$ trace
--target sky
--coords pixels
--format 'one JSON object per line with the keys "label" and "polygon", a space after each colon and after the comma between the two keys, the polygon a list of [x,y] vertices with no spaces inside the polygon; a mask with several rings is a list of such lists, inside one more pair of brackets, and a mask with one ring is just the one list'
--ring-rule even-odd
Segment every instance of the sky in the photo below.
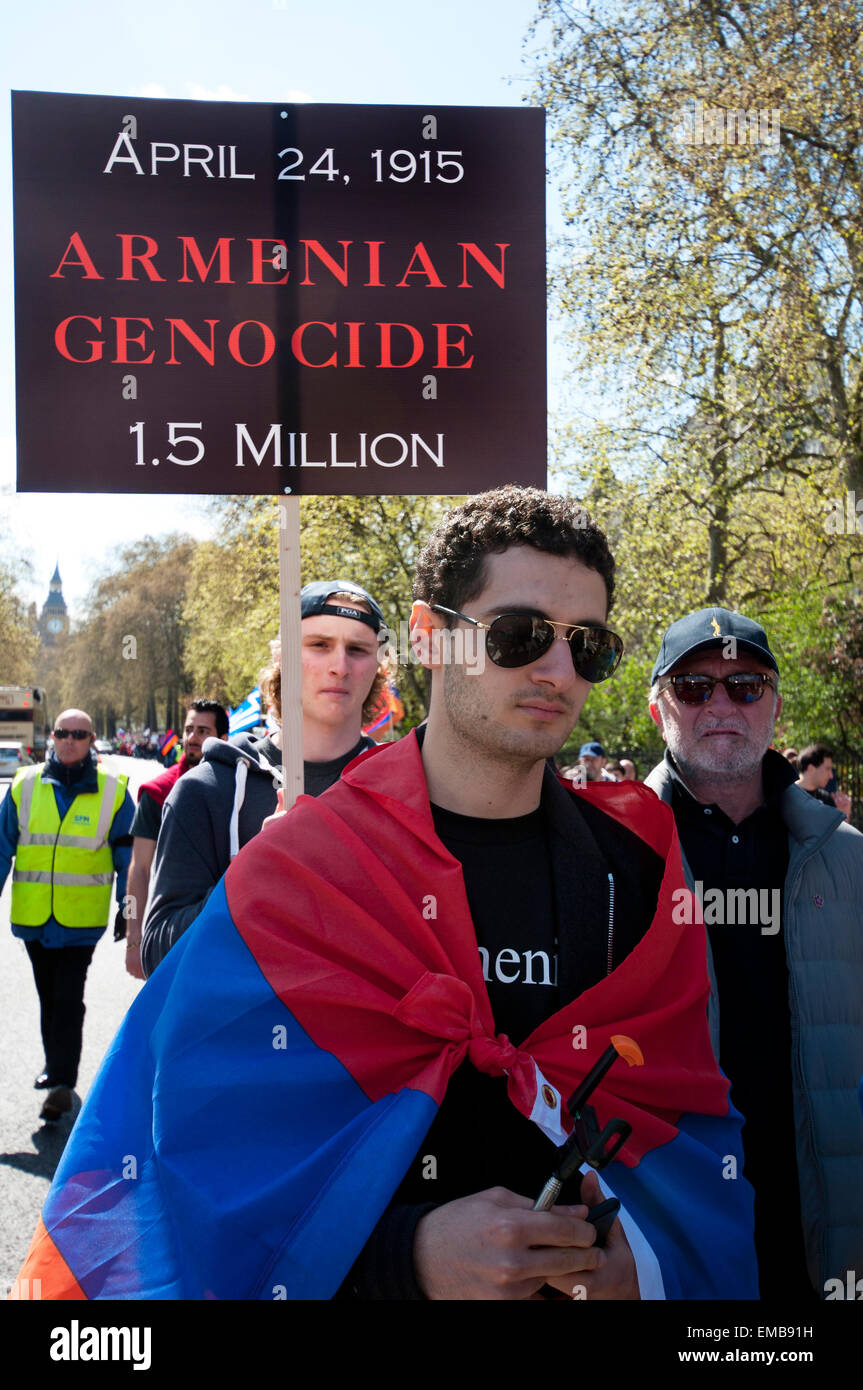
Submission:
{"label": "sky", "polygon": [[[4,6],[1,70],[5,89],[194,99],[498,106],[519,106],[532,85],[524,41],[536,8],[535,0],[376,0],[314,0],[138,0],[128,5],[92,0],[76,5],[46,0],[37,5]],[[205,537],[211,527],[202,498],[15,493],[15,416],[11,142],[8,98],[0,108],[0,198],[4,267],[0,283],[3,328],[0,337],[0,528],[33,563],[33,580],[25,596],[42,606],[56,561],[73,618],[84,617],[86,592],[116,546],[175,529]]]}

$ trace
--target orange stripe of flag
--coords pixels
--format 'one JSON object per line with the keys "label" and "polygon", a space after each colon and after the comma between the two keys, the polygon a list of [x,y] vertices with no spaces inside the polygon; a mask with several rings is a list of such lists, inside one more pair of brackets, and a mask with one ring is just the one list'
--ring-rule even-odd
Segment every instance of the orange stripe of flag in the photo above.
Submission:
{"label": "orange stripe of flag", "polygon": [[40,1217],[29,1249],[23,1265],[9,1295],[10,1300],[85,1300],[87,1297],[45,1227]]}

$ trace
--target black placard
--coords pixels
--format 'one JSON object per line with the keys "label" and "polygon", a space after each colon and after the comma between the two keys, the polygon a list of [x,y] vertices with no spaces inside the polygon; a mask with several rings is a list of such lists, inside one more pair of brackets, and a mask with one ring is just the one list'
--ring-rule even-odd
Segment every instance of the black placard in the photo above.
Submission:
{"label": "black placard", "polygon": [[185,493],[455,494],[511,482],[546,486],[544,114],[538,109],[245,104],[13,93],[18,490]]}

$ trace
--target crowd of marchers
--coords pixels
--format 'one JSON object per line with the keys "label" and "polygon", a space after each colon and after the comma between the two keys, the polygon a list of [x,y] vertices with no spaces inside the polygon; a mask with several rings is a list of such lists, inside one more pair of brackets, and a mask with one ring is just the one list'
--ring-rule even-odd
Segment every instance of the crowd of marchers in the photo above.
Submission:
{"label": "crowd of marchers", "polygon": [[[681,614],[664,633],[645,698],[666,750],[642,783],[631,758],[611,764],[601,743],[585,743],[571,768],[555,763],[595,684],[613,678],[624,644],[610,623],[616,568],[604,534],[572,500],[510,485],[467,500],[430,535],[416,572],[410,629],[428,664],[428,719],[403,739],[379,747],[363,732],[389,673],[380,659],[386,615],[357,575],[307,584],[300,597],[304,795],[293,809],[283,810],[279,644],[260,680],[268,732],[228,737],[228,713],[213,699],[189,701],[179,761],[142,786],[134,807],[123,778],[98,763],[89,715],[73,708],[58,717],[47,763],[19,771],[0,811],[0,881],[13,869],[11,928],[26,944],[40,998],[46,1122],[71,1110],[80,1052],[87,966],[109,921],[116,874],[115,937],[124,937],[128,972],[149,982],[132,1008],[152,1008],[154,1048],[178,999],[207,1021],[202,962],[224,950],[226,912],[268,981],[293,1021],[361,1085],[363,1105],[411,1089],[432,1099],[402,1159],[381,1136],[381,1159],[394,1167],[389,1185],[326,1250],[307,1256],[309,1286],[339,1299],[778,1298],[812,1302],[863,1264],[863,1113],[863,838],[848,822],[849,798],[825,792],[833,754],[822,744],[785,756],[771,745],[782,706],[779,661],[756,619],[718,606]],[[619,1033],[631,1034],[644,1053],[644,1067],[615,1066],[595,1095],[601,1123],[625,1114],[632,1137],[612,1164],[590,1155],[548,1211],[533,1206],[554,1164],[572,1086]],[[773,928],[671,910],[682,894],[749,894],[777,905]],[[343,1138],[334,1107],[331,1137],[304,1162],[322,1171],[289,1221],[274,1194],[268,1220],[291,1231],[348,1179],[319,1158]],[[488,658],[480,673],[435,660],[431,631],[476,628]],[[76,1224],[63,1226],[63,1268],[75,1271],[76,1244],[95,1240],[83,1203]],[[72,1133],[86,1134],[112,1104],[111,1070]],[[168,1179],[152,1164],[165,1231],[172,1225]],[[285,1133],[301,1147],[309,1118],[296,1100]],[[388,895],[369,887],[366,857],[398,885]],[[622,1203],[608,1230],[594,1213],[609,1195]],[[422,1068],[411,1070],[418,1034],[432,1040]],[[157,1084],[169,1087],[174,1054],[166,1047]],[[162,1138],[164,1152],[183,1150],[183,1128]],[[582,1058],[572,1038],[583,1024],[591,1046]],[[258,1297],[256,1282],[217,1296]],[[125,1296],[150,1297],[145,1285],[123,1285]],[[223,980],[220,1010],[230,1009],[231,983]],[[268,922],[262,946],[249,919]],[[200,1297],[192,1274],[182,1296]],[[223,1273],[199,1276],[210,1290]]]}

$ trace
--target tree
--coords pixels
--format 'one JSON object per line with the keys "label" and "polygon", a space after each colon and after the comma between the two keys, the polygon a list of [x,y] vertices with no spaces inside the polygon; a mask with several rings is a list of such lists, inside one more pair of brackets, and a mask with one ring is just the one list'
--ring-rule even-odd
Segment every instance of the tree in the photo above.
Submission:
{"label": "tree", "polygon": [[269,641],[278,634],[279,618],[278,518],[275,500],[265,497],[216,497],[210,502],[219,539],[198,544],[192,559],[185,605],[185,619],[188,631],[187,660],[194,687],[232,707],[239,703],[257,683],[259,672],[269,660]]}
{"label": "tree", "polygon": [[13,568],[5,564],[0,564],[0,671],[0,684],[28,684],[34,681],[39,641],[22,598],[17,591],[18,577]]}
{"label": "tree", "polygon": [[823,518],[838,488],[863,496],[863,379],[861,375],[863,220],[861,145],[863,138],[863,7],[858,0],[836,0],[829,6],[765,0],[745,4],[648,0],[630,7],[599,0],[584,12],[558,0],[542,0],[535,32],[547,40],[537,90],[551,117],[553,151],[564,180],[564,208],[580,242],[561,246],[554,283],[561,311],[569,317],[580,370],[613,394],[614,416],[581,433],[592,462],[600,457],[616,478],[650,479],[654,500],[696,521],[704,603],[726,602],[763,531],[760,509],[798,484],[808,488],[816,516]]}
{"label": "tree", "polygon": [[[827,650],[809,649],[805,654],[806,663],[818,679],[827,678],[835,699],[834,726],[838,728],[844,746],[863,743],[863,600],[858,591],[849,597],[832,599],[825,605],[823,633]],[[821,737],[830,736],[833,731],[830,727]]]}
{"label": "tree", "polygon": [[55,666],[62,703],[87,708],[100,731],[111,731],[120,719],[128,726],[138,722],[155,728],[160,720],[160,705],[166,726],[177,726],[182,711],[179,705],[190,693],[185,654],[186,639],[185,596],[194,544],[188,537],[174,535],[157,539],[149,537],[117,553],[111,568],[94,583],[88,599],[89,618],[58,651]]}
{"label": "tree", "polygon": [[25,557],[17,553],[11,534],[11,528],[5,517],[0,517],[0,544],[4,558],[0,564],[0,684],[20,685],[34,683],[37,674],[36,665],[39,641],[32,604],[29,611],[19,591],[20,583],[30,578],[31,568]]}
{"label": "tree", "polygon": [[407,634],[412,598],[413,579],[418,555],[441,518],[463,499],[456,497],[376,497],[307,498],[301,503],[304,583],[321,578],[349,578],[365,587],[380,604],[399,651],[399,665],[394,675],[405,710],[405,719],[400,728],[404,733],[426,716],[426,689],[423,668],[411,662]]}

